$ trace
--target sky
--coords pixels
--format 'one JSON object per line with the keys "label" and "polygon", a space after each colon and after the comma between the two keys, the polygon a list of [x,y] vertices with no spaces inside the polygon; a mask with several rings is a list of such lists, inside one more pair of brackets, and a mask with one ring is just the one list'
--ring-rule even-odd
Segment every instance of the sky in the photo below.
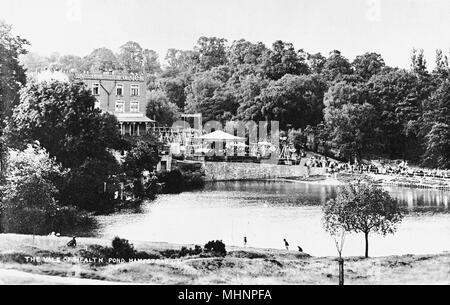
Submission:
{"label": "sky", "polygon": [[100,47],[106,47],[118,52],[120,46],[128,41],[136,41],[144,48],[155,50],[163,61],[168,48],[192,49],[200,36],[212,36],[226,38],[230,44],[235,40],[243,38],[252,42],[262,42],[269,46],[277,40],[294,43],[295,48],[312,53],[320,52],[325,55],[336,48],[352,61],[357,56],[369,51],[380,53],[388,65],[409,68],[411,49],[424,49],[430,68],[434,66],[435,49],[441,49],[449,55],[450,49],[450,0],[219,0],[0,0],[0,19],[13,26],[14,33],[29,40],[32,44],[29,50],[46,56],[54,52],[83,56]]}

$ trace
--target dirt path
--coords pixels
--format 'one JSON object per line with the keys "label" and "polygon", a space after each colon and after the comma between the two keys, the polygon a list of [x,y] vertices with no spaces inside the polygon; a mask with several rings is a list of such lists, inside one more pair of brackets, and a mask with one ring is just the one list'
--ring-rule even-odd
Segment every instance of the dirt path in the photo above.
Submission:
{"label": "dirt path", "polygon": [[43,275],[30,273],[16,270],[6,269],[0,269],[0,285],[122,285],[126,283],[104,281],[88,279],[84,279],[71,277],[63,277]]}

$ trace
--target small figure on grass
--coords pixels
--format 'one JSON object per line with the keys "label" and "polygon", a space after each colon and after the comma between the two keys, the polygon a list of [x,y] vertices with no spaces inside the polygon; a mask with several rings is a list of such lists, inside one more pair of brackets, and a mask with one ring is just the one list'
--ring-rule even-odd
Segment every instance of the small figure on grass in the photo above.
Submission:
{"label": "small figure on grass", "polygon": [[67,244],[68,247],[75,248],[77,245],[76,236],[74,236]]}

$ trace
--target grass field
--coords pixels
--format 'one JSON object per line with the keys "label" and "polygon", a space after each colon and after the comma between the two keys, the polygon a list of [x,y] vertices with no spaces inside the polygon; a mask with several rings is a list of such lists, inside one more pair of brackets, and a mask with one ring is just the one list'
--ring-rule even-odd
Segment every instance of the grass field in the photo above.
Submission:
{"label": "grass field", "polygon": [[[338,283],[338,265],[335,257],[313,257],[298,252],[268,249],[238,248],[229,248],[226,257],[203,257],[199,255],[180,257],[173,256],[183,246],[163,243],[133,243],[136,249],[152,254],[154,258],[147,261],[116,264],[93,265],[86,262],[65,262],[64,257],[74,258],[79,256],[82,249],[86,249],[91,245],[109,246],[112,241],[99,239],[79,238],[77,249],[70,249],[65,245],[71,238],[63,237],[36,237],[20,235],[5,235],[0,235],[0,284],[115,284],[119,283],[130,284],[239,284],[319,284],[332,285]],[[364,259],[359,257],[345,258],[345,280],[347,284],[450,284],[450,253],[433,255],[411,255]],[[39,262],[31,262],[31,257],[59,259],[62,261]]]}

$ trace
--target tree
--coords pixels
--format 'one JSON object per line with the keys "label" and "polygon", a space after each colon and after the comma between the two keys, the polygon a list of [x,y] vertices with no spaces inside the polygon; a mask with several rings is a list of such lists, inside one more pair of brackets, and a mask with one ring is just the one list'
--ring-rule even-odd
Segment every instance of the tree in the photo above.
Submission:
{"label": "tree", "polygon": [[6,172],[6,183],[1,189],[2,196],[0,205],[1,227],[3,232],[27,234],[47,234],[52,231],[61,232],[73,230],[79,224],[86,224],[86,222],[92,222],[90,218],[73,207],[64,207],[59,204],[58,199],[58,191],[55,181],[61,180],[67,173],[45,150],[35,143],[34,145],[28,145],[25,150],[21,151],[12,149],[8,150],[8,166]]}
{"label": "tree", "polygon": [[231,76],[230,68],[226,66],[221,66],[213,68],[209,71],[202,72],[195,75],[192,82],[187,88],[187,92],[186,111],[192,113],[202,113],[204,121],[219,120],[224,120],[235,114],[238,107],[233,88],[228,85],[228,81]]}
{"label": "tree", "polygon": [[[128,153],[123,164],[123,168],[127,176],[131,178],[133,185],[133,194],[139,198],[143,198],[154,199],[158,188],[156,184],[157,178],[153,173],[160,159],[159,154],[160,144],[153,138],[151,137],[144,140],[139,140]],[[144,175],[146,171],[149,175]]]}
{"label": "tree", "polygon": [[120,51],[118,56],[118,60],[120,65],[125,72],[130,73],[143,73],[143,65],[144,59],[143,50],[141,46],[137,42],[129,41],[120,47]]}
{"label": "tree", "polygon": [[25,68],[20,63],[19,57],[26,54],[25,46],[29,44],[26,40],[12,34],[12,27],[0,21],[0,138],[0,180],[3,173],[5,164],[4,159],[7,149],[3,139],[3,130],[5,127],[5,119],[11,116],[13,108],[16,106],[19,101],[19,90],[26,82]]}
{"label": "tree", "polygon": [[446,79],[425,103],[425,107],[423,115],[423,131],[425,134],[425,151],[423,160],[423,164],[429,166],[447,169],[450,168],[450,86],[450,81]]}
{"label": "tree", "polygon": [[331,141],[340,148],[342,154],[346,156],[349,160],[355,156],[359,158],[372,152],[377,151],[377,120],[373,105],[366,102],[365,94],[365,88],[358,85],[349,84],[342,82],[334,85],[329,89],[325,96],[324,103],[325,103],[324,116],[325,125],[328,131],[328,136]]}
{"label": "tree", "polygon": [[418,75],[422,76],[428,74],[427,68],[426,64],[427,64],[424,54],[424,50],[422,49],[418,51],[415,49],[412,50],[411,59],[411,67],[412,71]]}
{"label": "tree", "polygon": [[21,93],[21,102],[16,108],[5,132],[5,136],[9,145],[13,147],[23,147],[24,144],[31,143],[37,140],[49,152],[51,157],[56,157],[57,161],[62,163],[64,167],[70,168],[79,166],[88,158],[103,160],[110,160],[110,154],[108,149],[120,149],[121,140],[117,125],[117,119],[112,115],[103,113],[94,107],[95,99],[87,88],[81,83],[73,83],[53,82],[51,83],[30,83]]}
{"label": "tree", "polygon": [[128,176],[132,177],[137,178],[141,177],[143,171],[147,171],[151,172],[155,170],[158,163],[160,159],[158,153],[159,149],[159,145],[156,140],[152,138],[145,141],[139,139],[132,149],[128,152],[124,162],[123,167]]}
{"label": "tree", "polygon": [[158,58],[158,54],[153,50],[144,49],[142,52],[143,57],[142,66],[142,71],[146,74],[154,75],[155,74],[161,72],[161,67]]}
{"label": "tree", "polygon": [[236,117],[241,120],[258,122],[265,119],[261,113],[261,109],[263,105],[260,96],[261,92],[269,85],[269,81],[260,76],[256,75],[249,75],[242,79],[239,87],[237,90],[237,98],[239,105],[237,112]]}
{"label": "tree", "polygon": [[267,51],[267,47],[263,43],[259,42],[255,44],[252,43],[243,39],[234,41],[230,48],[228,52],[228,60],[230,65],[236,66],[244,64],[255,66],[260,65],[262,61],[263,54]]}
{"label": "tree", "polygon": [[222,38],[212,37],[200,37],[194,50],[198,53],[199,63],[199,71],[207,71],[215,67],[227,64],[227,59],[226,44],[227,40]]}
{"label": "tree", "polygon": [[353,68],[354,68],[355,74],[366,80],[370,79],[374,75],[378,74],[385,67],[385,63],[381,55],[376,53],[365,53],[364,55],[360,55],[356,57],[352,64]]}
{"label": "tree", "polygon": [[194,73],[196,67],[199,63],[199,56],[198,52],[189,50],[185,51],[176,49],[169,49],[165,58],[168,65],[168,68],[163,72],[172,76],[180,74],[179,73],[185,72]]}
{"label": "tree", "polygon": [[389,158],[400,158],[412,160],[416,159],[423,154],[421,140],[418,134],[422,128],[420,123],[422,115],[423,109],[422,105],[431,91],[430,84],[425,81],[418,78],[415,74],[405,70],[395,70],[385,71],[372,77],[367,83],[365,87],[368,91],[367,101],[374,106],[379,123],[380,132],[384,136],[379,138],[381,149]]}
{"label": "tree", "polygon": [[318,74],[322,73],[322,71],[324,67],[326,62],[326,58],[320,53],[316,53],[314,54],[308,54],[307,57],[307,62],[310,69],[312,73]]}
{"label": "tree", "polygon": [[12,34],[12,27],[0,21],[0,122],[0,130],[3,126],[3,121],[6,117],[10,116],[13,108],[19,102],[19,89],[25,84],[26,80],[25,70],[21,64],[19,58],[22,55],[26,54],[25,46],[29,45],[28,41]]}
{"label": "tree", "polygon": [[171,77],[159,78],[157,81],[156,89],[163,91],[167,97],[169,101],[177,106],[179,110],[184,110],[185,105],[186,101],[186,95],[185,88],[188,84],[188,80],[182,75],[178,75]]}
{"label": "tree", "polygon": [[262,67],[267,77],[274,80],[278,80],[287,74],[300,75],[309,73],[309,69],[306,63],[306,56],[302,51],[296,52],[292,44],[283,42],[279,40],[272,45],[272,49],[268,49],[263,53],[262,60]]}
{"label": "tree", "polygon": [[303,148],[305,147],[307,140],[306,134],[301,131],[302,130],[296,130],[294,129],[290,131],[288,135],[289,142],[293,145],[296,150],[299,151]]}
{"label": "tree", "polygon": [[343,229],[347,232],[363,233],[365,237],[365,257],[369,257],[369,233],[378,233],[384,235],[395,233],[397,226],[403,219],[404,212],[396,200],[391,197],[387,192],[375,186],[365,183],[358,183],[352,183],[340,189],[337,195],[336,199],[329,200],[323,207],[324,216],[323,218],[325,230],[335,235],[339,230]]}
{"label": "tree", "polygon": [[62,206],[74,206],[90,212],[94,212],[98,214],[113,212],[116,205],[119,204],[119,198],[115,198],[115,192],[119,190],[120,179],[117,175],[121,172],[119,166],[113,158],[99,160],[88,157],[86,157],[80,165],[71,169],[62,181],[57,185],[60,190],[59,200]]}
{"label": "tree", "polygon": [[326,85],[322,79],[316,75],[303,75],[299,76],[291,75],[286,75],[277,81],[272,81],[261,93],[259,97],[262,103],[261,114],[267,120],[276,120],[280,122],[280,128],[284,128],[290,123],[294,128],[304,128],[308,125],[316,125],[322,120],[323,96],[326,89]]}
{"label": "tree", "polygon": [[335,50],[330,53],[323,66],[322,75],[329,81],[341,80],[343,76],[353,74],[352,68],[350,63],[347,58],[341,55],[341,51]]}
{"label": "tree", "polygon": [[99,48],[94,50],[91,54],[83,58],[83,63],[80,68],[81,71],[98,72],[102,72],[115,71],[120,69],[119,63],[114,53],[110,49],[104,48]]}
{"label": "tree", "polygon": [[435,70],[432,72],[439,77],[446,78],[448,78],[450,74],[450,71],[448,59],[447,55],[443,54],[442,50],[436,50],[436,65]]}
{"label": "tree", "polygon": [[180,114],[179,109],[175,104],[171,102],[164,92],[160,91],[150,91],[147,96],[147,106],[146,115],[154,120],[161,126],[169,127],[180,118]]}

